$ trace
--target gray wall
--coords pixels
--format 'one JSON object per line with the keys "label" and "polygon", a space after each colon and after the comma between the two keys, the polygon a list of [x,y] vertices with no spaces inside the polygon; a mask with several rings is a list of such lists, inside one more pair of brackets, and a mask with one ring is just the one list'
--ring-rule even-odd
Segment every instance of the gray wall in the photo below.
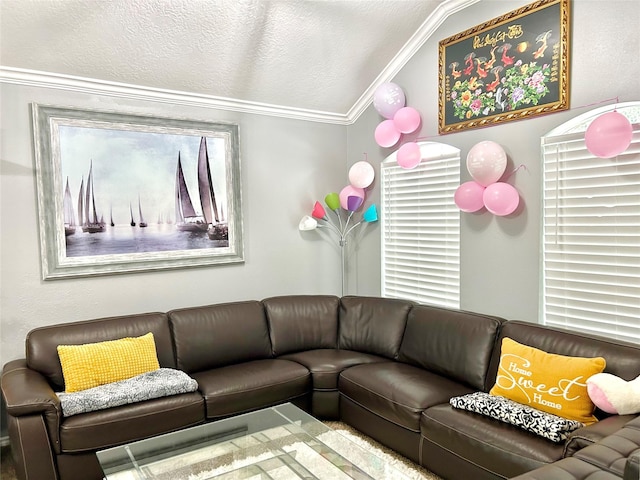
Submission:
{"label": "gray wall", "polygon": [[[98,317],[149,311],[164,311],[174,308],[292,293],[314,293],[339,294],[339,261],[331,245],[315,236],[303,237],[296,227],[301,217],[310,210],[317,194],[343,186],[346,127],[204,109],[174,108],[152,102],[133,102],[30,87],[2,84],[1,179],[1,263],[2,301],[1,334],[2,340],[1,363],[24,356],[24,339],[27,332],[38,326]],[[245,264],[75,279],[41,281],[34,165],[29,106],[31,102],[183,117],[194,119],[237,122],[240,128],[245,252]]]}
{"label": "gray wall", "polygon": [[[418,109],[422,116],[422,129],[413,136],[449,144],[461,149],[461,183],[471,179],[466,168],[466,155],[472,146],[483,140],[492,140],[503,146],[509,158],[508,173],[521,164],[526,165],[508,180],[520,193],[521,203],[517,215],[497,217],[487,212],[461,215],[461,308],[500,316],[537,322],[540,292],[541,175],[540,138],[557,126],[596,107],[591,104],[619,96],[620,102],[637,100],[640,83],[640,4],[635,0],[610,1],[605,4],[597,0],[573,0],[572,5],[572,26],[570,110],[526,120],[515,121],[486,128],[439,136],[437,128],[438,96],[438,41],[529,3],[525,1],[510,1],[484,0],[447,19],[393,80],[404,89],[408,105]],[[375,235],[369,235],[354,253],[357,260],[350,270],[351,293],[376,294],[380,292],[380,231]],[[373,138],[373,130],[382,119],[371,106],[366,114],[348,129],[348,165],[361,160],[363,151],[367,151],[375,166],[394,150],[377,147]],[[377,184],[371,193],[379,202],[379,188]]]}
{"label": "gray wall", "polygon": [[[377,147],[372,134],[381,118],[371,106],[355,124],[347,127],[190,107],[171,107],[153,102],[133,101],[34,87],[0,84],[1,108],[0,157],[0,283],[0,329],[1,341],[0,364],[24,356],[24,337],[29,330],[44,325],[91,318],[246,299],[259,299],[278,294],[340,294],[339,248],[314,234],[301,234],[296,227],[301,216],[309,211],[314,201],[346,185],[348,168],[366,154],[375,168],[392,150]],[[29,106],[31,102],[238,123],[240,127],[245,249],[245,264],[103,277],[49,281],[41,280],[32,138]],[[577,0],[573,2],[571,111],[441,137],[437,136],[437,41],[530,2],[484,0],[447,19],[393,80],[405,89],[407,104],[421,111],[423,124],[417,136],[453,145],[462,150],[463,162],[469,149],[482,139],[499,142],[510,156],[510,169],[523,163],[528,169],[517,172],[509,181],[519,190],[524,208],[516,217],[500,218],[487,214],[462,214],[461,283],[462,308],[537,322],[539,294],[540,187],[540,137],[563,122],[588,110],[583,106],[616,96],[622,101],[637,99],[640,13],[636,0],[601,1]],[[380,230],[377,224],[358,230],[348,249],[348,294],[379,295],[380,291]],[[379,203],[379,186],[375,182],[368,198]],[[470,180],[463,163],[463,181]]]}

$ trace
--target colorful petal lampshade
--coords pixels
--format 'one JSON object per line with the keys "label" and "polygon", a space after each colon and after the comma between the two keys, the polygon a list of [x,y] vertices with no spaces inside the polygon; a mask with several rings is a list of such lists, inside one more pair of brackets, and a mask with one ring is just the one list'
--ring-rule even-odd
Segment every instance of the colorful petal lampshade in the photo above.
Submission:
{"label": "colorful petal lampshade", "polygon": [[328,235],[333,234],[337,235],[341,258],[341,281],[342,295],[345,295],[346,250],[347,240],[351,232],[358,227],[378,220],[378,214],[375,204],[370,205],[364,212],[361,220],[352,223],[353,213],[363,207],[365,194],[364,189],[349,185],[341,190],[340,194],[334,192],[326,195],[325,200],[326,206],[333,211],[335,215],[328,215],[325,209],[319,202],[315,202],[312,213],[303,217],[299,223],[299,231],[306,231],[320,229],[324,229]]}
{"label": "colorful petal lampshade", "polygon": [[308,231],[316,229],[318,225],[316,219],[315,219],[310,216],[307,215],[303,217],[299,223],[299,230],[302,231]]}
{"label": "colorful petal lampshade", "polygon": [[362,204],[364,200],[363,198],[356,196],[348,196],[347,199],[347,210],[351,212],[353,212],[357,210]]}
{"label": "colorful petal lampshade", "polygon": [[375,204],[373,204],[364,212],[363,217],[363,221],[371,223],[371,222],[375,222],[378,220],[378,216],[377,209]]}
{"label": "colorful petal lampshade", "polygon": [[325,200],[326,205],[332,210],[337,210],[340,206],[340,199],[338,193],[333,192],[326,195]]}
{"label": "colorful petal lampshade", "polygon": [[321,219],[325,217],[326,216],[326,212],[323,206],[317,201],[316,201],[312,212],[312,216],[317,219]]}

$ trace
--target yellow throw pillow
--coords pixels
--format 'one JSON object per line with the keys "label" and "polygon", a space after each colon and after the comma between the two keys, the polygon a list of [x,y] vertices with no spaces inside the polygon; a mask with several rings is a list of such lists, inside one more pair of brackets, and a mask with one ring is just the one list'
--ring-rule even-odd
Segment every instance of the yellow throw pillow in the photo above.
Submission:
{"label": "yellow throw pillow", "polygon": [[130,378],[143,373],[159,369],[159,363],[157,357],[153,334],[151,332],[140,337],[128,338],[82,345],[59,345],[57,349],[60,360],[67,393],[75,392],[110,383]]}
{"label": "yellow throw pillow", "polygon": [[547,353],[541,350],[521,344],[509,338],[504,338],[502,342],[501,355],[495,384],[489,393],[506,398],[567,419],[576,420],[585,424],[595,423],[597,419],[593,414],[595,407],[588,395],[586,383],[588,378],[603,371],[606,365],[605,359],[601,357],[590,358],[580,357],[572,357]]}

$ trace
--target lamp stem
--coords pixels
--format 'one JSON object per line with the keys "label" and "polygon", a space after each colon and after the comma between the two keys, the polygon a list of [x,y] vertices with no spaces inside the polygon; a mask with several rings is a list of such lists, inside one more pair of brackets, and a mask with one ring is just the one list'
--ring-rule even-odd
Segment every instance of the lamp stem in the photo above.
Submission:
{"label": "lamp stem", "polygon": [[334,223],[332,222],[327,218],[322,218],[324,219],[319,219],[326,222],[326,224],[318,224],[319,229],[321,227],[330,228],[334,231],[341,237],[342,233]]}
{"label": "lamp stem", "polygon": [[346,240],[345,238],[341,238],[339,242],[339,243],[341,250],[341,290],[342,294],[341,296],[345,297],[345,272],[346,268],[345,263],[345,252]]}
{"label": "lamp stem", "polygon": [[335,209],[334,212],[335,213],[337,217],[339,222],[340,230],[344,229],[343,228],[342,223],[342,217],[340,214],[340,213],[339,209]]}
{"label": "lamp stem", "polygon": [[361,224],[362,224],[362,221],[360,221],[350,227],[345,233],[344,235],[345,237],[354,229]]}

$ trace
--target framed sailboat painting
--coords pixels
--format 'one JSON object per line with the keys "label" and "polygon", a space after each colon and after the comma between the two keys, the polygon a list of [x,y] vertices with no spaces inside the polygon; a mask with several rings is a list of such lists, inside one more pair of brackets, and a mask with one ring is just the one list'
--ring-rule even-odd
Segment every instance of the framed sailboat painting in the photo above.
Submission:
{"label": "framed sailboat painting", "polygon": [[233,124],[86,110],[37,104],[32,104],[34,135],[38,209],[43,279],[51,279],[236,263],[244,262],[243,250],[239,141],[238,125]]}

